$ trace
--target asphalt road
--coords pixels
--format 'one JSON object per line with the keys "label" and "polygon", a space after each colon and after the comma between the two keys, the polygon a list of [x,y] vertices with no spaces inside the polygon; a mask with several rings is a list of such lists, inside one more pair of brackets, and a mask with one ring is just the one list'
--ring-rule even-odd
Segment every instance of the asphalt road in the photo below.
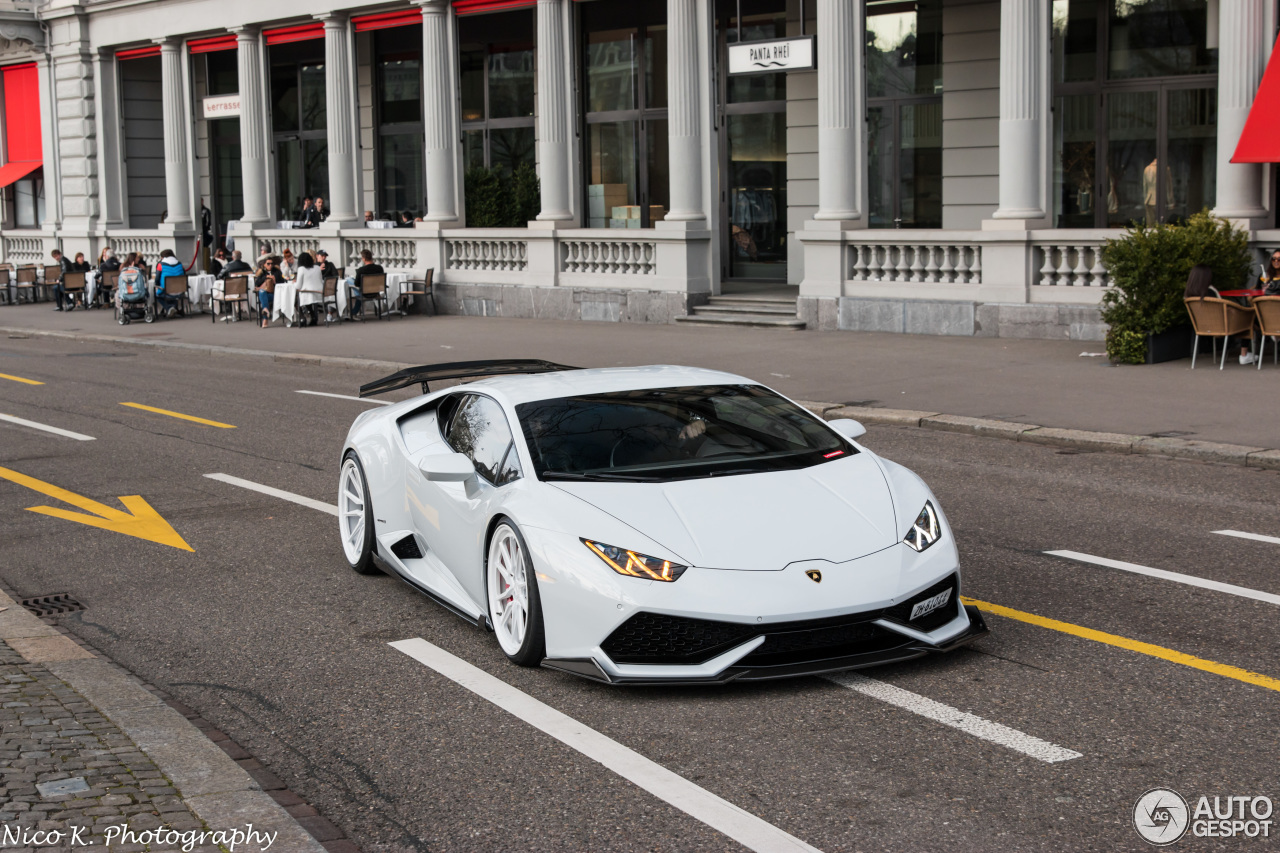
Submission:
{"label": "asphalt road", "polygon": [[[358,577],[344,564],[331,515],[204,477],[219,472],[331,503],[335,500],[338,455],[349,421],[366,403],[296,393],[299,389],[350,395],[369,376],[353,371],[52,341],[0,339],[0,373],[45,383],[37,386],[0,378],[0,413],[94,437],[83,442],[0,420],[0,466],[114,507],[118,496],[141,495],[194,550],[188,551],[25,510],[61,502],[0,478],[1,578],[23,596],[68,591],[88,606],[64,624],[231,735],[366,850],[736,850],[739,845],[387,644],[419,636],[821,850],[1144,850],[1130,814],[1143,791],[1167,784],[1188,798],[1262,794],[1280,802],[1280,691],[1002,615],[990,615],[991,636],[956,654],[865,672],[872,678],[1083,754],[1052,765],[820,678],[710,689],[619,689],[507,664],[495,642],[390,577]],[[1277,604],[1045,555],[1060,548],[1280,594],[1280,544],[1215,534],[1225,528],[1280,538],[1280,473],[1143,456],[1079,453],[982,437],[873,426],[864,443],[922,473],[943,501],[959,541],[968,597],[1280,678]],[[1265,849],[1275,841],[1188,838],[1180,849]],[[235,426],[222,428],[119,405],[129,401]]]}

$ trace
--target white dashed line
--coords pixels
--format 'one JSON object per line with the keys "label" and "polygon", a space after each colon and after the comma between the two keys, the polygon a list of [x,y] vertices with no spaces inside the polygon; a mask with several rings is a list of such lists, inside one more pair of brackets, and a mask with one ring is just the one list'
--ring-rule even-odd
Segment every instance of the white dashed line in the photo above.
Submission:
{"label": "white dashed line", "polygon": [[1046,763],[1057,763],[1082,757],[1082,753],[1067,749],[1003,725],[985,719],[884,682],[872,679],[854,672],[847,672],[825,676],[827,679],[862,694],[954,728],[976,737],[1008,748]]}
{"label": "white dashed line", "polygon": [[1280,537],[1275,537],[1233,530],[1219,530],[1212,533],[1274,544],[1280,544]]}
{"label": "white dashed line", "polygon": [[48,425],[0,413],[0,421],[4,421],[80,441],[91,441],[96,440],[94,437],[62,429]]}
{"label": "white dashed line", "polygon": [[1044,552],[1049,555],[1129,572],[1255,600],[1275,605],[1280,605],[1280,595],[1261,591],[1198,577],[1085,554],[1071,551],[1061,550]]}
{"label": "white dashed line", "polygon": [[658,798],[757,853],[818,853],[815,848],[754,815],[717,796],[599,732],[547,705],[499,679],[422,639],[415,638],[391,643],[392,647],[598,763]]}
{"label": "white dashed line", "polygon": [[324,397],[347,400],[375,405],[384,406],[391,405],[391,402],[325,392],[319,392],[307,390],[297,390],[296,393],[307,395]]}
{"label": "white dashed line", "polygon": [[221,473],[203,475],[207,478],[256,492],[288,501],[338,517],[339,510],[336,505],[329,504],[300,495]]}

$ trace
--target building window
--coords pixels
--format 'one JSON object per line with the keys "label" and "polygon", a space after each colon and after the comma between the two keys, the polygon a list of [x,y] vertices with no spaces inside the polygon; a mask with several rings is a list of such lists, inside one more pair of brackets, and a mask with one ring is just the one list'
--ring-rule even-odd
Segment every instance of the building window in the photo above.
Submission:
{"label": "building window", "polygon": [[1209,0],[1054,0],[1053,9],[1054,121],[1054,216],[1057,227],[1121,227],[1181,221],[1216,202],[1217,108],[1217,47],[1210,44]]}
{"label": "building window", "polygon": [[[724,218],[728,225],[728,278],[786,280],[787,246],[787,202],[786,77],[784,73],[723,76],[721,98],[726,113],[722,172],[727,182],[724,198]],[[727,52],[729,44],[784,38],[786,34],[785,7],[779,3],[777,12],[744,16],[740,34],[733,4],[724,4],[718,21],[723,47],[721,67],[727,69]]]}
{"label": "building window", "polygon": [[459,22],[461,109],[466,168],[492,168],[512,171],[522,164],[534,165],[536,160],[534,117],[536,71],[533,38],[534,23],[533,12],[524,10],[510,13],[462,17]]}
{"label": "building window", "polygon": [[[239,220],[243,214],[243,192],[239,117],[208,120],[211,174],[211,210],[214,219],[215,247],[225,247],[226,223]],[[197,59],[204,59],[207,94],[211,96],[239,93],[237,50],[227,50],[208,53]]]}
{"label": "building window", "polygon": [[377,78],[376,91],[378,134],[378,202],[381,218],[396,221],[405,213],[415,219],[425,215],[424,137],[421,91],[422,72],[421,68],[422,30],[421,24],[377,31],[374,36]]}
{"label": "building window", "polygon": [[882,2],[867,3],[866,48],[868,114],[868,202],[870,227],[940,228],[942,224],[942,0],[920,0],[916,2]]}
{"label": "building window", "polygon": [[667,32],[664,24],[642,20],[643,13],[652,9],[663,15],[665,9],[646,4],[590,3],[582,9],[586,93],[585,104],[585,151],[588,227],[645,228],[665,218],[670,205],[667,106]]}
{"label": "building window", "polygon": [[46,216],[43,171],[42,167],[13,184],[13,221],[17,229],[35,229],[40,227]]}
{"label": "building window", "polygon": [[276,183],[278,218],[282,220],[296,220],[300,213],[303,198],[328,195],[328,174],[324,40],[310,40],[270,47],[272,116],[276,163]]}

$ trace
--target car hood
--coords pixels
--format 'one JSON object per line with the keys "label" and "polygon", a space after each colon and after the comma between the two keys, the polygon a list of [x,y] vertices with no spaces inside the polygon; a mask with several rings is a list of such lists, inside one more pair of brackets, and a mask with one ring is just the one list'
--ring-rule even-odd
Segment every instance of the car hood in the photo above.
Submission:
{"label": "car hood", "polygon": [[[737,475],[662,483],[557,482],[553,485],[601,509],[659,543],[690,565],[705,568],[778,572],[795,561],[818,559],[838,563],[864,556],[895,544],[899,539],[891,493],[885,479],[869,453],[864,453],[800,470]],[[627,542],[608,542],[621,548],[631,547]],[[578,535],[592,536],[585,530]]]}

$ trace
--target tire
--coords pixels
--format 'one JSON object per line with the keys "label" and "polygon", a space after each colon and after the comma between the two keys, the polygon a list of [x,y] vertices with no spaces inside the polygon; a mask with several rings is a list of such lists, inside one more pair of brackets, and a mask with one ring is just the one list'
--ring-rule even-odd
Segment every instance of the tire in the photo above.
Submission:
{"label": "tire", "polygon": [[379,574],[379,570],[374,561],[374,520],[367,482],[361,465],[355,451],[349,451],[344,458],[340,474],[338,503],[339,509],[339,525],[342,548],[349,566],[356,572],[363,575]]}
{"label": "tire", "polygon": [[515,664],[527,667],[538,667],[545,656],[545,636],[537,580],[525,541],[517,526],[510,519],[502,518],[490,539],[485,571],[488,616],[503,653]]}

